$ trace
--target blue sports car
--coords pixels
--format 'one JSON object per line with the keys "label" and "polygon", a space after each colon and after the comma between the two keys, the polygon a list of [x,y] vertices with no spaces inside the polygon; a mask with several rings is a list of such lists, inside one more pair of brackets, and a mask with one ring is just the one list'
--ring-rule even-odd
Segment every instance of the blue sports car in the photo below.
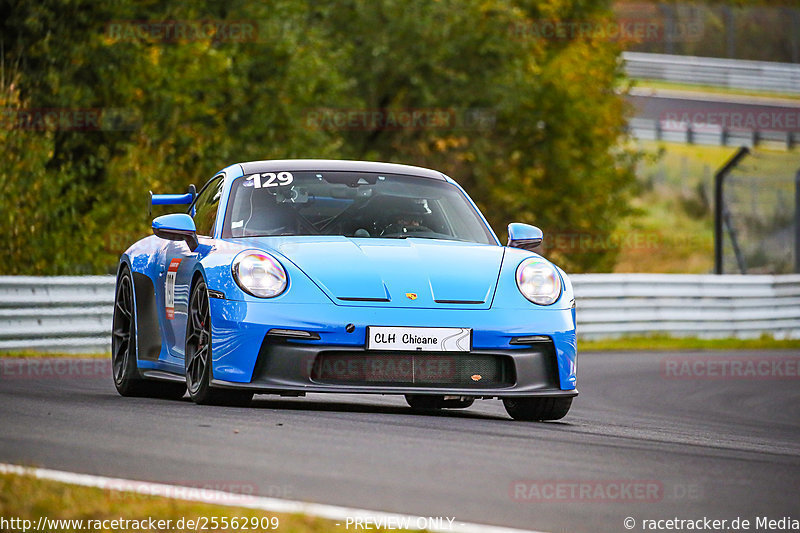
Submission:
{"label": "blue sports car", "polygon": [[153,235],[138,241],[122,254],[118,269],[112,339],[113,379],[122,396],[190,397],[196,404],[247,404],[256,393],[301,396],[311,392],[402,394],[414,410],[470,407],[475,399],[502,399],[511,418],[522,420],[557,420],[566,415],[577,393],[575,303],[571,283],[563,271],[533,251],[543,240],[540,229],[519,223],[508,225],[509,244],[503,247],[478,208],[454,180],[437,171],[398,164],[327,160],[273,160],[234,164],[215,174],[198,193],[151,195],[152,204],[189,205],[186,213],[162,215],[152,221]]}

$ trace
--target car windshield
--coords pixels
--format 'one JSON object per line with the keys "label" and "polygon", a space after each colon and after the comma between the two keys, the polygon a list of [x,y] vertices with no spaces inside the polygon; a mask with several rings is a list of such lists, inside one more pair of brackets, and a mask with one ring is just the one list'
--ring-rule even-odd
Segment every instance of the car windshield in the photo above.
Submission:
{"label": "car windshield", "polygon": [[474,208],[460,190],[450,183],[433,179],[393,174],[357,172],[296,171],[252,174],[235,179],[227,209],[223,237],[275,236],[280,235],[334,235],[358,238],[429,238],[495,244],[494,239]]}

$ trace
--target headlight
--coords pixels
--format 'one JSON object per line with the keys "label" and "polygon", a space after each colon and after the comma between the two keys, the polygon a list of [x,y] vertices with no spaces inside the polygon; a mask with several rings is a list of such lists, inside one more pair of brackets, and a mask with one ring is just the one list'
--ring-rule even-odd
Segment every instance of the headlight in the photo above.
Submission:
{"label": "headlight", "polygon": [[255,252],[244,252],[235,258],[232,265],[233,276],[239,286],[246,292],[254,296],[264,298],[271,298],[277,296],[283,292],[287,285],[287,275],[285,270],[275,258],[267,254]]}
{"label": "headlight", "polygon": [[562,286],[560,278],[554,266],[542,258],[531,258],[522,262],[516,270],[516,279],[519,290],[529,301],[539,305],[550,305],[557,301],[561,294]]}

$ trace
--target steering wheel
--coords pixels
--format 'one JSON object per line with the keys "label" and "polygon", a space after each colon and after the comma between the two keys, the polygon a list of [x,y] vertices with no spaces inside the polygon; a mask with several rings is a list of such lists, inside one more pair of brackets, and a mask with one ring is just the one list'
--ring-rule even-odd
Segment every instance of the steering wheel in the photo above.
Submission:
{"label": "steering wheel", "polygon": [[420,225],[418,226],[407,226],[396,223],[392,223],[381,231],[380,236],[397,234],[428,233],[433,233],[433,230],[425,226]]}

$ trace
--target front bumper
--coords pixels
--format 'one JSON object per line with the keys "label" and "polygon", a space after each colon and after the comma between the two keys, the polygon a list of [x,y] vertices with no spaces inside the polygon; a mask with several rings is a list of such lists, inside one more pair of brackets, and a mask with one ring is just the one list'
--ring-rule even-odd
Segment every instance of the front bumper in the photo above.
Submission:
{"label": "front bumper", "polygon": [[[547,308],[469,310],[463,309],[411,309],[255,302],[211,299],[212,323],[213,385],[218,387],[248,389],[265,393],[303,393],[312,392],[410,394],[421,393],[486,397],[501,396],[575,396],[576,343],[573,311]],[[471,352],[422,353],[366,351],[366,326],[468,327],[473,329],[473,345]],[[316,335],[319,340],[300,340],[277,338],[266,334],[272,329],[302,330]],[[525,345],[511,344],[513,338],[542,334],[551,340]]]}

